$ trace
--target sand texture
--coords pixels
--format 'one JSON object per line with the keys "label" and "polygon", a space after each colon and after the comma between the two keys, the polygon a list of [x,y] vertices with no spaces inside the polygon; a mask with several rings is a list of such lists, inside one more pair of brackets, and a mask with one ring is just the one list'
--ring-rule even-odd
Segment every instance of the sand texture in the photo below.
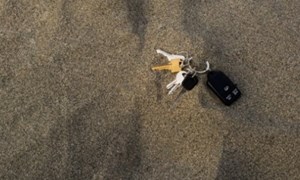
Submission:
{"label": "sand texture", "polygon": [[[0,0],[0,179],[50,179],[74,180],[101,179],[168,179],[172,180],[199,179],[277,179],[288,180],[300,178],[300,13],[300,0],[294,0],[150,0]],[[161,48],[169,52],[188,51],[194,58],[194,63],[203,69],[205,61],[209,61],[214,69],[222,70],[237,84],[244,95],[235,104],[229,107],[223,105],[205,85],[206,77],[202,75],[197,87],[182,96],[174,106],[174,100],[179,92],[169,96],[165,86],[174,79],[174,74],[150,71],[152,66],[168,62],[155,53],[155,48]]]}

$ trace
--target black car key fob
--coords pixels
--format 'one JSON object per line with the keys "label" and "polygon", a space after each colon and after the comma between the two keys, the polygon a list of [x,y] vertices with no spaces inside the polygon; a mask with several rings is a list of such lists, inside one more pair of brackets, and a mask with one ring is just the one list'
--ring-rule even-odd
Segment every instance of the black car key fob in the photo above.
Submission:
{"label": "black car key fob", "polygon": [[183,88],[189,91],[190,90],[191,90],[198,84],[198,80],[197,76],[193,76],[192,74],[188,74],[185,78],[182,83]]}
{"label": "black car key fob", "polygon": [[207,84],[209,88],[213,91],[224,104],[228,106],[230,105],[238,99],[240,98],[241,94],[240,90],[236,87],[236,86],[223,72],[219,71],[209,71],[207,75]]}

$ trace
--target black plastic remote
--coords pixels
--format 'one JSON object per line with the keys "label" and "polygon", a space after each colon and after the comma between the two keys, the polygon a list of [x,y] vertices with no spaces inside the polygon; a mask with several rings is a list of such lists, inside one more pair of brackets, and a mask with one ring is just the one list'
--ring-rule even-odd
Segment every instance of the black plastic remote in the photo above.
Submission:
{"label": "black plastic remote", "polygon": [[198,84],[198,80],[197,76],[194,76],[194,78],[192,74],[188,74],[187,77],[186,76],[182,83],[182,85],[185,89],[189,91],[190,90],[191,90]]}
{"label": "black plastic remote", "polygon": [[207,84],[210,89],[215,93],[224,104],[228,106],[232,104],[234,102],[241,96],[241,92],[240,91],[236,86],[223,72],[219,71],[209,71],[207,75]]}

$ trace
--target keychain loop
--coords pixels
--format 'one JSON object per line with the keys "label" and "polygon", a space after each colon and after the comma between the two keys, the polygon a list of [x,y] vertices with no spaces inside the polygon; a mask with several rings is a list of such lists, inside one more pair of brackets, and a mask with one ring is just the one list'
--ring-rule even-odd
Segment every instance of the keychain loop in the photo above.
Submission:
{"label": "keychain loop", "polygon": [[210,65],[208,61],[206,61],[206,69],[202,71],[196,71],[196,73],[200,74],[204,74],[209,71],[211,70],[210,67]]}
{"label": "keychain loop", "polygon": [[211,71],[209,62],[207,60],[206,63],[206,69],[201,71],[197,71],[196,68],[197,67],[192,67],[190,64],[191,57],[190,59],[189,57],[187,65],[186,65],[182,67],[187,67],[187,71],[188,71],[194,74],[193,76],[196,74],[204,74],[208,72],[209,71]]}

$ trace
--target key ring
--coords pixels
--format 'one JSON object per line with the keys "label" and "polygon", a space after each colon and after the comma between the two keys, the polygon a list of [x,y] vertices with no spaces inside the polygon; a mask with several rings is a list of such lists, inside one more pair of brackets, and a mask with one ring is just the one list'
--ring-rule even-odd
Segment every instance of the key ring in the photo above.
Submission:
{"label": "key ring", "polygon": [[190,64],[190,62],[191,58],[189,59],[188,60],[188,64],[184,66],[187,66],[187,71],[193,74],[193,78],[196,74],[204,74],[209,71],[211,70],[210,67],[210,65],[208,61],[206,61],[206,69],[202,71],[196,71],[196,67],[192,67]]}
{"label": "key ring", "polygon": [[196,73],[200,74],[204,74],[209,71],[211,70],[210,67],[210,65],[208,61],[206,61],[206,69],[202,71],[196,71]]}

